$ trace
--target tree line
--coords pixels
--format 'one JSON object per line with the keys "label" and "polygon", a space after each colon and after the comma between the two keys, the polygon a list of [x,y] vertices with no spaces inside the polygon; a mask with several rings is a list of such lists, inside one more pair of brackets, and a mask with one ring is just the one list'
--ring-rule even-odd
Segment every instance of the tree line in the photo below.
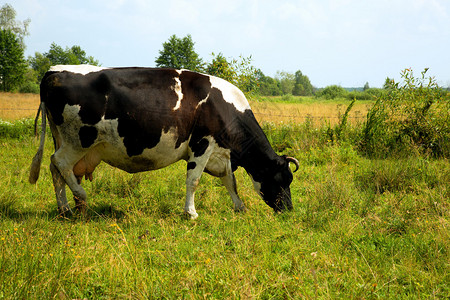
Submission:
{"label": "tree line", "polygon": [[[252,66],[252,57],[229,58],[222,53],[211,53],[211,61],[204,61],[195,50],[195,44],[190,35],[180,38],[173,34],[163,45],[155,61],[156,67],[163,67],[192,70],[220,77],[234,84],[248,95],[277,96],[291,95],[298,96],[314,96],[327,99],[341,98],[358,99],[372,99],[388,89],[391,79],[387,78],[383,89],[376,89],[370,88],[367,82],[362,90],[349,91],[337,85],[332,85],[325,88],[319,89],[312,85],[309,78],[299,70],[294,73],[279,71],[273,77],[267,76],[259,69]],[[15,9],[9,4],[5,4],[0,10],[0,91],[15,91],[27,93],[39,93],[39,84],[42,78],[52,65],[66,64],[70,65],[85,64],[100,66],[100,61],[89,55],[79,46],[65,47],[52,43],[46,53],[35,52],[34,56],[24,57],[25,46],[24,37],[29,35],[28,28],[31,20],[17,21]]]}

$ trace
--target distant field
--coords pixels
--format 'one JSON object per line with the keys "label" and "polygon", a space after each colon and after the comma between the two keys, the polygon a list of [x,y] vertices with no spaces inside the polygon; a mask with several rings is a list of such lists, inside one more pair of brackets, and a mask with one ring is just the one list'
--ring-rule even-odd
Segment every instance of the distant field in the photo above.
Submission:
{"label": "distant field", "polygon": [[[250,101],[251,106],[258,121],[262,122],[287,123],[291,122],[302,123],[309,119],[313,124],[318,125],[327,122],[333,125],[339,121],[339,117],[344,113],[349,103],[349,100],[338,100],[334,101],[326,100],[319,100],[309,97],[289,97],[289,101],[283,101],[282,97],[267,97],[263,98],[256,98]],[[0,93],[0,119],[10,121],[25,118],[29,118],[34,117],[37,111],[39,103],[39,95],[31,94],[5,93]],[[365,117],[372,101],[358,101],[353,108],[350,114],[349,122],[354,123],[361,122]]]}
{"label": "distant field", "polygon": [[6,93],[0,93],[0,119],[10,121],[19,119],[24,118],[35,117],[39,104],[39,95],[35,94]]}

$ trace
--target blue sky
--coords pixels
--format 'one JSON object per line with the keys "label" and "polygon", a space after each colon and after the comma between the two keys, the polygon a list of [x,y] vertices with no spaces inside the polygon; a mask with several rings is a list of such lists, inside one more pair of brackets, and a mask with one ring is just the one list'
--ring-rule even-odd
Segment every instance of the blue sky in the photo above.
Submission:
{"label": "blue sky", "polygon": [[272,77],[279,71],[293,72],[300,70],[309,77],[314,86],[319,87],[336,84],[346,87],[363,86],[366,81],[373,87],[381,87],[386,77],[399,79],[400,70],[411,67],[418,76],[424,68],[430,68],[429,74],[435,76],[440,85],[450,86],[450,0],[331,0],[224,0],[220,1],[200,0],[166,0],[162,1],[144,0],[7,0],[16,10],[18,20],[31,19],[30,34],[25,40],[27,46],[26,55],[33,55],[37,51],[42,53],[48,51],[52,41],[64,47],[78,45],[101,62],[103,66],[155,66],[154,62],[163,43],[173,34],[182,37],[190,33],[195,43],[195,50],[206,61],[211,60],[211,53],[223,53],[226,57],[253,56],[253,65]]}

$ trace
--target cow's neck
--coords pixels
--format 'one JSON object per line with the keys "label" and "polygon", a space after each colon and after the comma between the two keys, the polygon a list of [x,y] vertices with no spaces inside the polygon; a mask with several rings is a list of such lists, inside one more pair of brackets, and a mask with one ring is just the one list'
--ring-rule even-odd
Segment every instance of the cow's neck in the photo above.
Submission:
{"label": "cow's neck", "polygon": [[277,163],[280,158],[275,152],[271,146],[266,136],[254,117],[247,121],[245,125],[247,128],[245,136],[241,141],[242,148],[235,152],[235,158],[238,166],[242,166],[252,177],[255,180],[261,182],[263,177],[267,175],[268,172],[272,172]]}

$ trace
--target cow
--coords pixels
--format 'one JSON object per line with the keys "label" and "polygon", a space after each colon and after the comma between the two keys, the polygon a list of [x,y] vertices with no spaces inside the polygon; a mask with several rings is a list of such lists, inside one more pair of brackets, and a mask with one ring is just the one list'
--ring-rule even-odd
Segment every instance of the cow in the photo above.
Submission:
{"label": "cow", "polygon": [[241,90],[223,79],[191,71],[165,68],[105,68],[83,65],[79,66],[54,66],[43,77],[40,87],[41,102],[36,119],[42,113],[40,145],[31,165],[29,181],[33,184],[38,180],[43,151],[47,118],[53,136],[55,152],[51,157],[50,168],[60,214],[72,215],[72,211],[66,198],[65,185],[69,187],[74,197],[76,208],[85,213],[87,195],[81,185],[82,177],[92,180],[95,168],[102,161],[127,172],[132,173],[163,168],[180,160],[185,160],[187,164],[185,213],[193,220],[198,217],[194,204],[194,193],[203,172],[219,177],[231,196],[236,211],[243,211],[247,209],[238,195],[234,172],[239,166],[243,167],[252,179],[255,190],[274,211],[279,212],[292,209],[290,186],[294,176],[288,164],[294,163],[296,172],[300,163],[294,158],[276,154],[254,116],[249,104]]}

